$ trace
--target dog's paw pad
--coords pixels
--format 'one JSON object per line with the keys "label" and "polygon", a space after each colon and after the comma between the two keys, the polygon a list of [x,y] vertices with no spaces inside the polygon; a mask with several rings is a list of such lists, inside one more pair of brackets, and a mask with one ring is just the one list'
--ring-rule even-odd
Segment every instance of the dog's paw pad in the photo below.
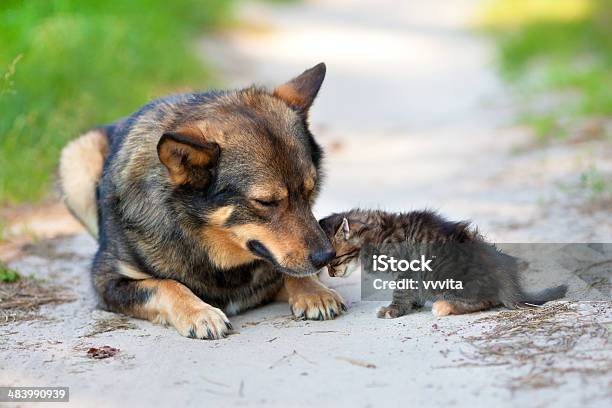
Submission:
{"label": "dog's paw pad", "polygon": [[335,318],[345,312],[347,308],[341,296],[336,292],[330,289],[322,287],[321,289],[311,292],[298,295],[293,299],[290,299],[291,309],[294,316],[298,318],[312,320],[330,320]]}
{"label": "dog's paw pad", "polygon": [[197,339],[218,339],[226,337],[232,331],[232,326],[228,319],[222,311],[209,305],[195,308],[187,314],[180,316],[174,325],[179,333],[185,337]]}

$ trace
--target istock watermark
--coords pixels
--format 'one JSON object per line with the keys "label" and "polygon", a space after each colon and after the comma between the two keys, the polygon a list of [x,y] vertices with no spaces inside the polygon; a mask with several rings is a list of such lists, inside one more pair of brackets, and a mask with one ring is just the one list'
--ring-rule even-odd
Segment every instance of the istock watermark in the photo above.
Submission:
{"label": "istock watermark", "polygon": [[503,280],[512,276],[526,292],[533,292],[561,285],[570,287],[565,298],[573,300],[610,300],[612,275],[612,243],[498,243],[493,246],[469,243],[433,244],[413,244],[403,242],[392,245],[362,248],[359,258],[361,273],[361,300],[385,301],[393,299],[393,293],[398,291],[412,291],[416,293],[442,293],[461,297],[466,295],[479,297],[508,284]]}
{"label": "istock watermark", "polygon": [[[463,289],[463,281],[448,278],[443,280],[421,280],[412,278],[392,280],[377,278],[373,280],[373,288],[377,290],[393,290],[397,289],[404,290],[419,290],[421,287],[427,290],[432,289],[447,290],[459,290]],[[372,272],[416,272],[434,272],[431,266],[433,259],[428,259],[425,255],[421,255],[419,259],[397,259],[393,256],[389,256],[384,254],[379,255],[375,254],[372,257]]]}
{"label": "istock watermark", "polygon": [[421,255],[420,259],[409,260],[403,259],[396,259],[395,257],[386,255],[378,255],[374,254],[372,257],[372,270],[376,272],[383,272],[390,271],[394,272],[417,271],[432,271],[430,265],[433,259],[426,259],[425,255]]}
{"label": "istock watermark", "polygon": [[374,289],[379,290],[394,290],[398,289],[403,290],[418,290],[421,288],[428,290],[463,290],[463,281],[451,279],[445,279],[444,281],[436,280],[427,280],[421,281],[411,278],[407,279],[387,280],[380,278],[375,278],[372,283]]}

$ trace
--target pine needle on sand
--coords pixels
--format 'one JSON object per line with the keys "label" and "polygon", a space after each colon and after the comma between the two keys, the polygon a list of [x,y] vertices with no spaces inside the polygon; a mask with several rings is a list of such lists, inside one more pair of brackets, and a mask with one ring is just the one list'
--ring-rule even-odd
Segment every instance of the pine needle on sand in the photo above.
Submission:
{"label": "pine needle on sand", "polygon": [[43,318],[37,313],[41,306],[51,304],[60,304],[75,301],[75,297],[63,286],[32,278],[22,278],[14,282],[8,283],[0,283],[0,326],[15,321],[31,320]]}

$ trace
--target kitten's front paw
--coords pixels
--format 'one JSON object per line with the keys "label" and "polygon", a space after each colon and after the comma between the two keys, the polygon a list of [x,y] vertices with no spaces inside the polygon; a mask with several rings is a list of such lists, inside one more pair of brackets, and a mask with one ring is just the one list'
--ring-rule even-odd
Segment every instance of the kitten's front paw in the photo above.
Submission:
{"label": "kitten's front paw", "polygon": [[331,320],[348,310],[341,296],[333,290],[325,287],[322,285],[314,290],[297,294],[291,298],[289,300],[293,314],[297,317],[312,320]]}
{"label": "kitten's front paw", "polygon": [[384,307],[382,307],[378,310],[377,315],[378,318],[393,319],[404,315],[403,311],[401,310],[399,306],[392,304],[391,305]]}

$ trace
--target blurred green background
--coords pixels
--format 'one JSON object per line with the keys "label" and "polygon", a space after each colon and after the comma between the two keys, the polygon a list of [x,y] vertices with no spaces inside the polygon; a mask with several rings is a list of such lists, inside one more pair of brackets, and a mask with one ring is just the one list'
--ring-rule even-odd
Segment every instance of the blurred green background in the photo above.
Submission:
{"label": "blurred green background", "polygon": [[[522,100],[522,121],[533,128],[539,141],[544,143],[556,138],[565,138],[578,125],[591,118],[606,118],[612,115],[612,0],[491,0],[483,10],[481,23],[496,41],[498,48],[498,66],[503,77],[515,84]],[[606,138],[612,135],[599,135]]]}
{"label": "blurred green background", "polygon": [[[204,30],[229,21],[232,0],[177,0],[170,2],[137,0],[100,2],[89,0],[2,0],[0,11],[0,206],[39,200],[47,194],[55,173],[60,149],[67,141],[95,125],[107,123],[126,115],[154,97],[182,90],[211,86],[210,72],[194,50],[194,43]],[[541,142],[564,136],[575,124],[590,118],[609,117],[612,109],[612,0],[484,0],[479,23],[497,44],[499,72],[515,85],[523,100],[520,120],[532,127]]]}
{"label": "blurred green background", "polygon": [[203,30],[226,21],[230,10],[230,0],[182,0],[164,1],[156,0],[104,1],[82,0],[1,0],[0,12],[0,205],[38,200],[48,192],[50,183],[54,178],[60,150],[67,141],[95,125],[107,123],[130,113],[152,98],[180,90],[206,87],[211,84],[209,72],[194,51],[194,43]]}

